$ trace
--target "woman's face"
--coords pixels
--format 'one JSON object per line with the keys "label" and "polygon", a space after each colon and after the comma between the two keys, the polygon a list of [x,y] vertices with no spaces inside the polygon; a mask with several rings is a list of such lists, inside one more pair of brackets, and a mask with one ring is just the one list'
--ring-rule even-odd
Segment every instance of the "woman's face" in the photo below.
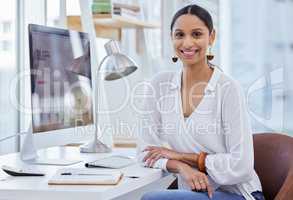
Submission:
{"label": "woman's face", "polygon": [[172,33],[172,40],[174,49],[176,54],[185,65],[193,65],[201,62],[205,62],[206,57],[206,53],[209,45],[212,45],[215,37],[215,33],[214,31],[210,34],[208,29],[204,22],[200,20],[196,15],[187,14],[179,17],[175,22]]}

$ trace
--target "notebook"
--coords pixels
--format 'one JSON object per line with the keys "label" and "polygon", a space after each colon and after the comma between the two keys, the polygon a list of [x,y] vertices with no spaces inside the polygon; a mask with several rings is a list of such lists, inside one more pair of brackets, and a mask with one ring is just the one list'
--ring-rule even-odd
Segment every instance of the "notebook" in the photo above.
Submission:
{"label": "notebook", "polygon": [[115,170],[104,170],[93,168],[64,168],[56,171],[55,175],[54,175],[49,179],[48,184],[51,185],[114,185],[118,184],[122,177],[123,177],[123,173],[119,171]]}

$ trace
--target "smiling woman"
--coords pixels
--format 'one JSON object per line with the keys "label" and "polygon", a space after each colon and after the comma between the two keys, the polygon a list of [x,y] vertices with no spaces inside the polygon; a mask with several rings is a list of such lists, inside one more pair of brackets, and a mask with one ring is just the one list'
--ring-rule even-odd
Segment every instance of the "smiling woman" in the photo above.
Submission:
{"label": "smiling woman", "polygon": [[[216,34],[210,14],[204,9],[196,5],[188,5],[180,10],[175,14],[171,23],[171,38],[176,55],[183,64],[180,73],[175,72],[161,73],[155,76],[150,82],[147,88],[146,94],[155,94],[145,99],[142,119],[145,127],[150,127],[141,130],[142,134],[139,139],[138,158],[146,167],[160,168],[178,174],[178,184],[179,190],[154,192],[146,194],[142,199],[149,200],[166,199],[170,200],[177,199],[208,199],[212,197],[216,199],[263,199],[260,181],[253,167],[254,165],[252,135],[244,95],[238,82],[223,73],[218,67],[213,65],[208,60],[213,56],[207,56],[207,49],[214,44]],[[171,149],[162,146],[163,142],[167,142]]]}

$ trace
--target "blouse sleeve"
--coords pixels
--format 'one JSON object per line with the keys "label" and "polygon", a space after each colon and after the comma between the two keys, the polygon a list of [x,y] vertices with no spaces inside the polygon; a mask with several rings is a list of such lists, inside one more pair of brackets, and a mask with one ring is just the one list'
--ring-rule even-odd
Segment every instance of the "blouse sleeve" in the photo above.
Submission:
{"label": "blouse sleeve", "polygon": [[[144,85],[144,96],[142,105],[142,109],[139,110],[139,133],[137,143],[138,146],[137,151],[137,159],[144,167],[147,162],[143,162],[143,159],[147,153],[142,151],[148,146],[162,146],[162,141],[159,135],[161,127],[161,118],[157,103],[157,88],[152,84],[148,83]],[[167,171],[166,166],[168,159],[162,158],[155,162],[153,168],[157,168],[162,169]]]}
{"label": "blouse sleeve", "polygon": [[250,180],[252,178],[254,167],[254,156],[252,134],[251,128],[250,126],[247,108],[245,102],[245,98],[240,85],[235,82],[231,82],[228,86],[226,91],[222,97],[222,129],[227,151],[224,153],[209,154],[206,158],[206,168],[208,173],[213,180],[219,184],[224,185],[229,185],[236,184]]}

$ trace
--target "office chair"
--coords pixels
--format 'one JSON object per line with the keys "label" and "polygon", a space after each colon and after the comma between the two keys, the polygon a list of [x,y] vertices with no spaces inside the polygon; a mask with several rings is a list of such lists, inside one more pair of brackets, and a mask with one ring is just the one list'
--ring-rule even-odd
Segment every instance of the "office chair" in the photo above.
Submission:
{"label": "office chair", "polygon": [[281,134],[271,133],[263,133],[259,134],[253,134],[254,148],[254,160],[255,162],[254,167],[260,179],[262,186],[264,195],[266,200],[288,200],[293,199],[293,137]]}

